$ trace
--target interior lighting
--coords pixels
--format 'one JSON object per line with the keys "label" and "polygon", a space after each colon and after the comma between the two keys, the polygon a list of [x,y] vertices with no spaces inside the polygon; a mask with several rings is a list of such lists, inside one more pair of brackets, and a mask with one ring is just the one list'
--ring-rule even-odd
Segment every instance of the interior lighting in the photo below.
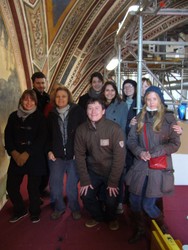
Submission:
{"label": "interior lighting", "polygon": [[107,63],[106,69],[110,71],[114,69],[118,66],[118,62],[119,62],[117,58],[115,57],[113,58],[112,58],[108,64]]}
{"label": "interior lighting", "polygon": [[[136,13],[139,9],[139,5],[133,5],[129,7],[128,12],[129,14],[133,15],[137,14]],[[143,8],[142,7],[142,9],[143,9]]]}
{"label": "interior lighting", "polygon": [[124,24],[126,19],[129,14],[131,15],[135,15],[136,13],[139,9],[139,5],[133,5],[129,7],[127,12],[122,21],[119,25],[117,32],[117,35],[121,29],[122,27],[123,29]]}

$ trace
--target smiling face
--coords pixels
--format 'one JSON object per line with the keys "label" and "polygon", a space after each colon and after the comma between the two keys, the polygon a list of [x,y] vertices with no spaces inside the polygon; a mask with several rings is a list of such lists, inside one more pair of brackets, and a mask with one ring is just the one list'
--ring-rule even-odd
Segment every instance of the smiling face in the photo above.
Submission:
{"label": "smiling face", "polygon": [[157,93],[153,92],[151,92],[147,94],[145,98],[146,104],[146,105],[150,110],[154,110],[158,109],[161,102],[159,97]]}
{"label": "smiling face", "polygon": [[36,107],[36,103],[34,99],[29,95],[26,95],[22,101],[22,105],[23,109],[29,111],[35,108]]}
{"label": "smiling face", "polygon": [[102,105],[98,102],[96,100],[96,102],[89,104],[88,104],[87,108],[87,112],[88,118],[89,118],[91,122],[96,122],[100,120],[104,114],[105,113],[105,109],[103,109]]}
{"label": "smiling face", "polygon": [[108,86],[107,84],[104,91],[104,95],[108,103],[111,103],[114,98],[115,98],[116,94],[116,92],[112,85],[108,84]]}
{"label": "smiling face", "polygon": [[123,90],[125,95],[130,98],[133,98],[135,91],[135,89],[133,85],[129,83],[127,83],[124,85],[124,89]]}
{"label": "smiling face", "polygon": [[68,94],[65,90],[59,90],[56,92],[55,99],[55,103],[57,107],[61,109],[62,108],[66,107],[68,104],[69,99]]}
{"label": "smiling face", "polygon": [[35,78],[34,82],[33,83],[33,88],[37,90],[41,93],[43,93],[45,91],[46,85],[46,79],[44,78]]}
{"label": "smiling face", "polygon": [[103,84],[103,82],[97,77],[93,77],[92,80],[91,84],[93,89],[97,92],[100,92],[102,88]]}

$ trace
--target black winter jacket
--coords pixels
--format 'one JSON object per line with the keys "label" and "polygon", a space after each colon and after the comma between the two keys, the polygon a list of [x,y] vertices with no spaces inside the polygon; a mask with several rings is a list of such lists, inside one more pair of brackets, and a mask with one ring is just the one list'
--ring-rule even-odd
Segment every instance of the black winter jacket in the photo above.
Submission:
{"label": "black winter jacket", "polygon": [[88,100],[91,98],[88,93],[87,93],[83,95],[79,98],[78,105],[80,105],[84,110],[85,111],[86,111],[87,105]]}
{"label": "black winter jacket", "polygon": [[48,119],[47,117],[48,130],[47,149],[46,147],[47,153],[51,150],[56,158],[61,158],[67,160],[73,159],[74,155],[74,143],[75,133],[78,126],[86,120],[86,116],[84,111],[79,105],[75,104],[71,104],[70,109],[68,115],[67,136],[67,142],[64,149],[62,135],[60,129],[58,119],[61,119],[55,107],[54,108],[49,114]]}
{"label": "black winter jacket", "polygon": [[33,88],[33,89],[35,92],[37,96],[37,100],[38,102],[37,106],[38,110],[42,112],[43,113],[46,106],[50,101],[50,97],[49,97],[48,93],[44,92],[43,93],[42,95],[38,90]]}
{"label": "black winter jacket", "polygon": [[38,110],[28,116],[24,121],[17,116],[17,111],[10,114],[5,130],[5,148],[10,156],[12,151],[15,150],[21,153],[26,151],[29,155],[27,162],[21,167],[17,166],[17,165],[13,158],[11,157],[8,171],[12,171],[14,173],[21,174],[42,175],[46,174],[46,163],[45,150],[44,146],[46,141],[47,131],[45,119],[41,112]]}

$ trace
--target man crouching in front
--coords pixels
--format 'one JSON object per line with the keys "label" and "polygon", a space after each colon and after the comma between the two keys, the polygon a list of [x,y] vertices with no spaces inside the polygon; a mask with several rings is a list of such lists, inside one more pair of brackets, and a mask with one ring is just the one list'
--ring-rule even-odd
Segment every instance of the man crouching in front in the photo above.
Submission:
{"label": "man crouching in front", "polygon": [[125,140],[124,133],[120,126],[112,121],[105,119],[104,115],[105,109],[101,100],[97,99],[90,99],[87,104],[87,111],[88,121],[79,126],[76,132],[75,143],[75,154],[78,172],[80,177],[80,193],[85,208],[90,214],[92,218],[85,223],[85,226],[90,228],[96,226],[99,222],[103,221],[107,222],[111,230],[119,230],[119,224],[116,218],[116,214],[118,189],[118,183],[124,167],[125,161]]}

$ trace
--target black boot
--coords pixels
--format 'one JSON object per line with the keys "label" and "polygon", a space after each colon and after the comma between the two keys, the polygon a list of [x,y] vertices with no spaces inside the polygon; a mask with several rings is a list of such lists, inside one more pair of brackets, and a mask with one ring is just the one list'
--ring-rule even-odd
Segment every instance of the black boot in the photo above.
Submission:
{"label": "black boot", "polygon": [[142,239],[145,235],[145,227],[144,216],[142,212],[136,212],[133,214],[136,228],[135,234],[134,232],[133,236],[127,241],[131,244],[133,244],[137,242]]}
{"label": "black boot", "polygon": [[168,229],[164,222],[164,217],[162,213],[161,215],[156,218],[154,218],[154,219],[163,233],[164,234],[168,234]]}

